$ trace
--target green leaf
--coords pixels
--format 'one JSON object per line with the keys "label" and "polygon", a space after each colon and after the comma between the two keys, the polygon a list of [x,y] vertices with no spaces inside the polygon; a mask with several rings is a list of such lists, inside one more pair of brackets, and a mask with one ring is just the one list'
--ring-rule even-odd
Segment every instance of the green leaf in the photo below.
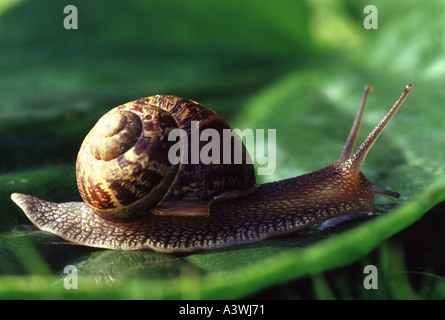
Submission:
{"label": "green leaf", "polygon": [[[0,149],[4,151],[0,168],[0,298],[61,298],[226,299],[251,297],[318,298],[443,298],[445,291],[443,268],[443,202],[445,198],[445,121],[445,110],[440,107],[444,97],[441,85],[445,72],[442,12],[442,2],[429,3],[419,7],[412,1],[404,1],[403,6],[383,1],[373,2],[378,11],[378,30],[366,30],[363,25],[365,3],[354,1],[215,1],[70,1],[79,11],[79,30],[63,29],[64,4],[55,0],[9,1],[0,7],[0,71]],[[363,172],[374,184],[402,193],[400,200],[377,196],[375,213],[358,215],[312,227],[288,237],[183,256],[167,255],[151,252],[125,252],[93,249],[71,245],[56,237],[29,228],[29,221],[10,199],[11,192],[24,192],[55,202],[78,201],[74,169],[75,158],[82,139],[101,114],[119,104],[153,94],[173,94],[199,101],[220,113],[234,128],[276,129],[276,171],[271,175],[258,177],[259,183],[288,178],[324,167],[336,161],[355,115],[365,84],[373,84],[374,90],[369,97],[359,140],[363,139],[394,103],[408,82],[416,87],[370,152],[363,166]],[[381,275],[378,291],[363,290],[363,266],[376,264]],[[67,290],[64,286],[65,265],[76,265],[80,282],[77,290]],[[426,263],[416,253],[410,239],[423,240],[428,251],[421,254],[434,257]],[[311,285],[303,290],[297,279],[307,279]],[[249,147],[253,156],[258,151],[254,145]],[[415,228],[423,223],[427,230]]]}

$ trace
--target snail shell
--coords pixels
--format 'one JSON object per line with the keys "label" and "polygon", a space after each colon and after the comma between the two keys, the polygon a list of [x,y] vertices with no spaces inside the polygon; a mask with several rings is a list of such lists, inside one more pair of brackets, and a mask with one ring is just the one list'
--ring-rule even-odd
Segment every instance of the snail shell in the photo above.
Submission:
{"label": "snail shell", "polygon": [[[190,138],[192,121],[199,121],[199,131],[212,127],[222,135],[223,129],[230,129],[227,123],[213,111],[196,102],[173,96],[162,96],[158,95],[133,101],[114,108],[101,118],[86,137],[80,149],[76,164],[76,172],[78,188],[82,198],[95,213],[108,220],[120,220],[131,219],[148,212],[162,202],[162,206],[150,212],[155,214],[207,215],[209,202],[215,197],[225,193],[237,190],[248,190],[256,185],[253,165],[246,162],[248,153],[242,144],[243,160],[241,164],[222,164],[223,160],[221,155],[220,164],[185,164],[173,165],[169,160],[169,151],[175,142],[168,139],[169,133],[176,128],[185,130]],[[191,143],[188,143],[188,153],[191,154]]]}
{"label": "snail shell", "polygon": [[[120,106],[106,114],[90,132],[80,150],[77,163],[77,179],[80,193],[86,202],[52,203],[27,195],[15,193],[10,196],[37,227],[77,244],[112,249],[134,250],[149,249],[166,253],[189,252],[219,248],[242,243],[246,243],[293,232],[333,217],[373,210],[375,194],[381,194],[398,198],[400,194],[373,185],[360,171],[367,154],[376,140],[414,87],[408,84],[400,97],[354,153],[354,147],[358,134],[367,96],[373,87],[366,86],[364,96],[355,120],[338,160],[330,166],[301,176],[256,186],[254,177],[253,166],[245,163],[238,165],[187,165],[183,163],[175,166],[165,162],[168,145],[166,135],[176,127],[190,130],[193,119],[199,121],[201,130],[211,127],[221,130],[229,126],[216,113],[195,102],[172,96],[157,96],[140,99]],[[244,161],[249,156],[243,148]],[[154,173],[153,177],[147,177],[149,173]],[[153,152],[150,147],[154,147],[157,151]]]}

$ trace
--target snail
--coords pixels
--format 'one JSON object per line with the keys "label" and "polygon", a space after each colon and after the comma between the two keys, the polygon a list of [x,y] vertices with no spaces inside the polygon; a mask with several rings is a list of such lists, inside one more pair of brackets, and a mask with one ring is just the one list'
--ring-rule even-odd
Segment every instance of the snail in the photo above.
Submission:
{"label": "snail", "polygon": [[162,95],[139,99],[122,105],[111,110],[100,119],[82,143],[76,162],[77,184],[84,202],[57,203],[44,201],[29,195],[14,193],[10,197],[39,229],[55,234],[72,243],[94,247],[125,250],[152,250],[165,253],[185,253],[220,248],[238,244],[248,243],[291,233],[331,218],[361,212],[371,212],[374,208],[374,195],[381,194],[397,198],[400,194],[373,185],[360,171],[366,156],[380,134],[415,86],[408,84],[399,98],[354,153],[354,148],[368,95],[372,90],[371,86],[365,86],[363,97],[355,120],[337,161],[323,169],[285,180],[256,185],[253,165],[246,162],[248,154],[243,145],[243,164],[198,164],[170,163],[167,155],[173,143],[166,136],[176,128],[183,128],[189,135],[193,124],[199,123],[200,128],[215,128],[218,132],[229,127],[225,121],[213,111],[196,102],[174,96]]}

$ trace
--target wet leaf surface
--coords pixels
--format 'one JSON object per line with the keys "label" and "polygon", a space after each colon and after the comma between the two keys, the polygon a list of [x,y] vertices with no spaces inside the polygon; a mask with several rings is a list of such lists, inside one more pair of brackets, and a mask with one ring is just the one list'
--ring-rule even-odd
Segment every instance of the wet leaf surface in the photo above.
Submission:
{"label": "wet leaf surface", "polygon": [[[106,11],[97,2],[71,1],[79,10],[79,30],[63,29],[63,4],[54,0],[32,0],[0,8],[0,128],[2,159],[0,166],[0,298],[27,298],[214,298],[273,297],[278,289],[282,298],[334,296],[338,298],[405,298],[411,291],[400,291],[391,279],[391,271],[422,272],[422,277],[404,279],[413,289],[413,297],[440,298],[445,297],[443,243],[433,234],[442,234],[445,227],[441,202],[445,200],[445,124],[444,93],[441,87],[445,74],[443,18],[435,13],[443,11],[443,4],[437,2],[418,7],[410,0],[402,7],[382,1],[374,3],[379,10],[379,30],[363,29],[363,4],[351,1],[337,3],[281,1],[269,2],[226,1],[220,4],[201,0],[186,1],[106,1]],[[377,197],[375,215],[361,214],[327,225],[313,227],[289,237],[184,256],[166,255],[150,252],[122,252],[79,247],[32,228],[26,218],[10,199],[11,192],[29,193],[53,202],[78,201],[74,169],[75,158],[82,139],[98,118],[109,109],[122,103],[153,94],[174,94],[198,101],[220,113],[234,128],[277,129],[276,171],[271,175],[257,177],[260,182],[272,181],[302,174],[329,165],[337,159],[361,98],[363,86],[368,83],[373,85],[359,139],[363,139],[396,100],[407,83],[413,83],[416,87],[371,151],[362,170],[375,185],[401,192],[400,200]],[[385,275],[384,289],[376,293],[352,289],[362,284],[364,264],[376,264]],[[79,289],[74,292],[63,287],[65,265],[75,265],[78,269]],[[420,259],[411,238],[426,239],[425,254],[435,259]],[[292,285],[298,279],[310,279],[313,284],[308,293]],[[342,277],[342,272],[359,263],[359,271]],[[320,288],[324,278],[330,280],[327,292]],[[433,224],[424,214],[437,217]],[[423,220],[428,227],[415,228]]]}

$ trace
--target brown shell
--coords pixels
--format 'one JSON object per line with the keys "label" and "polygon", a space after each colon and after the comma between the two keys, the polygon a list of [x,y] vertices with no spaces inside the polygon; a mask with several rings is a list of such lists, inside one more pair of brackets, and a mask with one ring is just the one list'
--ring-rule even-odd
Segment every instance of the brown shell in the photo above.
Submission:
{"label": "brown shell", "polygon": [[[83,199],[95,213],[109,220],[122,220],[145,214],[162,202],[162,206],[174,206],[176,211],[195,210],[197,204],[204,204],[205,211],[209,202],[215,197],[224,193],[248,189],[255,185],[254,169],[252,164],[246,164],[245,160],[248,155],[246,149],[242,146],[243,164],[186,164],[172,165],[168,158],[168,150],[177,141],[168,141],[168,133],[175,128],[184,129],[190,135],[192,121],[199,121],[199,131],[212,127],[222,135],[223,129],[230,129],[226,122],[213,111],[196,102],[173,96],[158,95],[136,100],[117,107],[104,115],[86,137],[79,152],[76,165],[78,188]],[[200,142],[199,151],[207,143]],[[155,213],[162,214],[162,208]],[[188,143],[190,153],[192,143]],[[221,162],[223,153],[221,144]]]}
{"label": "brown shell", "polygon": [[[230,164],[223,164],[223,146],[221,143],[220,156],[220,164],[181,164],[179,170],[175,183],[171,191],[163,201],[191,201],[206,202],[223,193],[228,192],[248,189],[255,185],[254,165],[245,162],[249,156],[245,147],[242,143],[242,164],[234,164],[233,151],[233,144],[232,147],[232,156]],[[201,132],[206,129],[211,128],[215,129],[222,138],[224,129],[232,130],[226,121],[214,111],[194,101],[185,99],[171,95],[157,95],[137,100],[158,107],[169,112],[175,120],[179,128],[184,129],[188,134],[190,139],[191,121],[199,121],[199,131]],[[192,153],[190,140],[188,144],[189,149],[188,154]],[[204,145],[208,142],[200,142],[199,151]]]}

